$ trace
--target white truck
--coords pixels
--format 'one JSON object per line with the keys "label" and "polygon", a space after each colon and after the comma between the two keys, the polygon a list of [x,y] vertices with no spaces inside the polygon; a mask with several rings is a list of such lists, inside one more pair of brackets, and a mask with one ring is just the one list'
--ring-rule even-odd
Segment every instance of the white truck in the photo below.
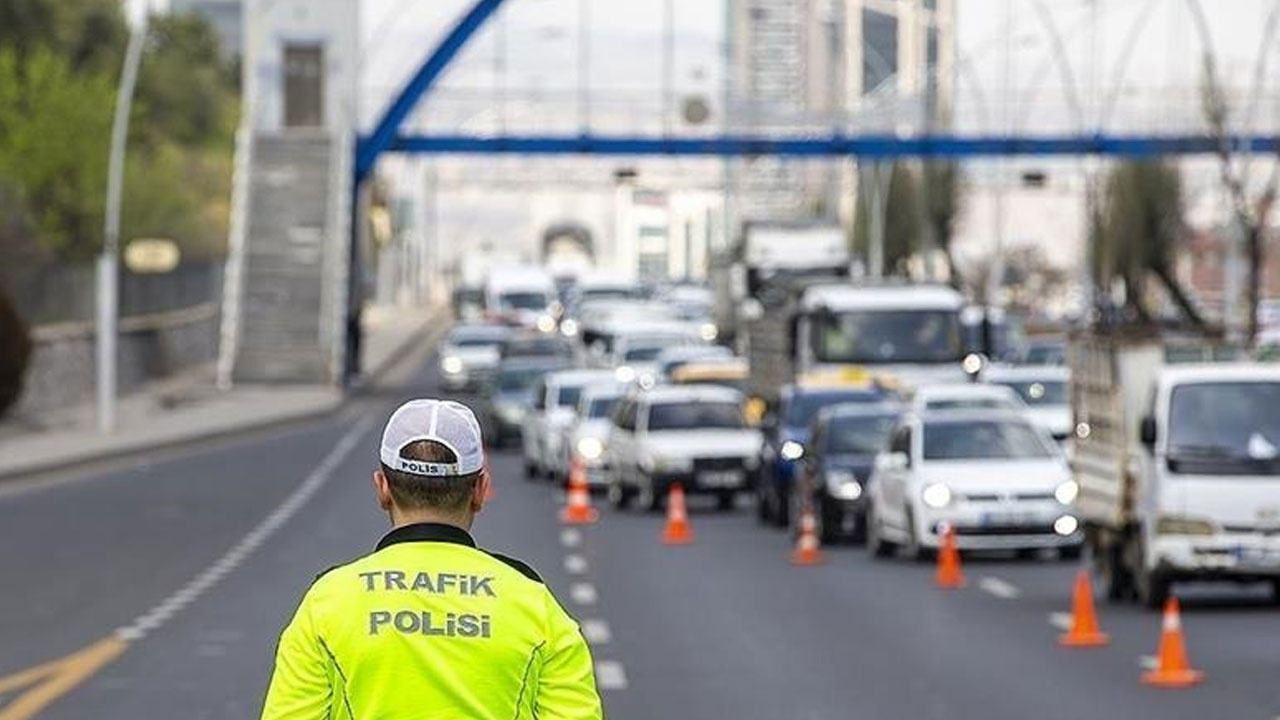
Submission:
{"label": "white truck", "polygon": [[1176,355],[1155,336],[1086,334],[1072,339],[1068,353],[1072,371],[1071,394],[1075,441],[1071,467],[1079,490],[1075,502],[1092,555],[1111,599],[1135,599],[1153,608],[1163,603],[1173,582],[1203,580],[1266,581],[1280,594],[1280,366],[1252,363],[1206,363],[1170,364],[1167,359]]}
{"label": "white truck", "polygon": [[745,324],[747,355],[750,365],[749,394],[769,402],[775,400],[781,387],[811,376],[837,377],[848,372],[863,373],[894,382],[904,389],[929,384],[967,382],[962,365],[965,355],[959,316],[965,301],[959,293],[947,287],[916,285],[855,285],[848,283],[806,285],[794,289],[786,302],[773,306],[762,305],[760,316]]}

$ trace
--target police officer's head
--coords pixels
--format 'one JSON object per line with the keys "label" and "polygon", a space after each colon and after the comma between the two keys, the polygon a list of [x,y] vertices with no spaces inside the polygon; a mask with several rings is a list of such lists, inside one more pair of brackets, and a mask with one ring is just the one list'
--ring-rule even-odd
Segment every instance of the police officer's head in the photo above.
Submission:
{"label": "police officer's head", "polygon": [[456,402],[432,400],[415,400],[403,405],[393,413],[384,430],[380,452],[381,466],[374,474],[373,481],[380,506],[391,515],[393,524],[421,521],[436,521],[468,526],[483,504],[489,480],[484,461],[483,447],[479,425],[470,409]]}

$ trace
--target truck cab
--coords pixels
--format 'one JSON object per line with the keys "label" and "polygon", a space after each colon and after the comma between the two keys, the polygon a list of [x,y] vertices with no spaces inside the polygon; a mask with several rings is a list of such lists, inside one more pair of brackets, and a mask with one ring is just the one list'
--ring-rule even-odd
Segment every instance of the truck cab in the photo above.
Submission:
{"label": "truck cab", "polygon": [[932,286],[860,286],[845,283],[812,285],[802,289],[787,310],[767,312],[750,330],[749,352],[753,374],[752,393],[770,400],[779,388],[805,375],[868,372],[883,380],[903,388],[936,383],[965,382],[967,377],[961,366],[965,353],[959,318],[964,299],[951,288]]}
{"label": "truck cab", "polygon": [[[1280,594],[1280,366],[1251,363],[1166,364],[1167,352],[1156,343],[1113,345],[1110,353],[1093,352],[1095,363],[1109,355],[1114,374],[1074,376],[1073,401],[1077,438],[1073,467],[1080,489],[1077,504],[1086,523],[1086,532],[1113,598],[1133,597],[1155,608],[1164,602],[1173,583],[1199,580],[1268,581]],[[1089,350],[1072,352],[1075,362],[1089,365]]]}

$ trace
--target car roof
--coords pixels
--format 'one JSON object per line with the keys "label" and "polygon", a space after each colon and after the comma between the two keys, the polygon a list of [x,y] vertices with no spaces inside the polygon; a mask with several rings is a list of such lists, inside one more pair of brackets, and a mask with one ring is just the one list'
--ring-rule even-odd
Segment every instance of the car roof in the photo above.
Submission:
{"label": "car roof", "polygon": [[499,371],[510,369],[516,370],[525,369],[542,369],[550,371],[568,368],[567,360],[561,356],[541,355],[534,355],[530,356],[517,356],[503,360],[499,366]]}
{"label": "car roof", "polygon": [[1265,381],[1272,382],[1280,380],[1280,364],[1248,362],[1235,363],[1192,363],[1164,367],[1161,374],[1165,384],[1178,384],[1194,382],[1232,382]]}
{"label": "car roof", "polygon": [[931,410],[913,413],[914,417],[923,423],[937,422],[996,421],[1016,422],[1026,424],[1033,424],[1024,410],[1009,408],[959,408],[955,409]]}
{"label": "car roof", "polygon": [[1011,389],[1001,385],[995,385],[980,383],[950,383],[946,384],[925,385],[916,389],[912,399],[916,402],[925,402],[932,400],[950,398],[966,399],[977,398],[1008,398],[1015,395]]}
{"label": "car roof", "polygon": [[609,382],[596,382],[590,383],[584,386],[582,392],[582,396],[591,398],[604,397],[621,397],[627,393],[627,386],[621,383],[614,381]]}
{"label": "car roof", "polygon": [[1068,381],[1070,377],[1070,371],[1068,367],[1057,365],[1021,365],[1017,366],[992,366],[985,371],[983,376],[985,381],[990,382],[1021,381]]}
{"label": "car roof", "polygon": [[508,326],[495,323],[460,323],[451,328],[446,337],[453,337],[463,335],[510,335],[512,331]]}
{"label": "car roof", "polygon": [[649,404],[690,401],[717,401],[740,402],[743,398],[743,394],[736,390],[724,386],[705,384],[690,384],[686,385],[668,385],[658,386],[640,393],[638,398]]}
{"label": "car roof", "polygon": [[558,385],[589,385],[593,383],[614,378],[614,371],[607,369],[592,369],[572,368],[549,373],[546,382]]}
{"label": "car roof", "polygon": [[855,309],[958,310],[964,305],[963,297],[953,289],[943,286],[932,285],[874,286],[860,286],[846,283],[812,286],[805,291],[801,305],[808,310],[826,307],[835,310]]}

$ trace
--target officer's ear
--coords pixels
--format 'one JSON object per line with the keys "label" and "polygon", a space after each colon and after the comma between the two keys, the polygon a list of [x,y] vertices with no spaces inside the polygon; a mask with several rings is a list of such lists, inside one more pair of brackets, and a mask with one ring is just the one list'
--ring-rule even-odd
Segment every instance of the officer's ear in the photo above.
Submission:
{"label": "officer's ear", "polygon": [[380,469],[375,470],[372,476],[372,481],[379,506],[383,511],[390,512],[392,508],[393,502],[392,495],[389,487],[389,483],[383,471]]}
{"label": "officer's ear", "polygon": [[480,512],[489,493],[489,489],[490,477],[487,465],[478,474],[473,489],[470,504],[470,509],[473,514]]}

